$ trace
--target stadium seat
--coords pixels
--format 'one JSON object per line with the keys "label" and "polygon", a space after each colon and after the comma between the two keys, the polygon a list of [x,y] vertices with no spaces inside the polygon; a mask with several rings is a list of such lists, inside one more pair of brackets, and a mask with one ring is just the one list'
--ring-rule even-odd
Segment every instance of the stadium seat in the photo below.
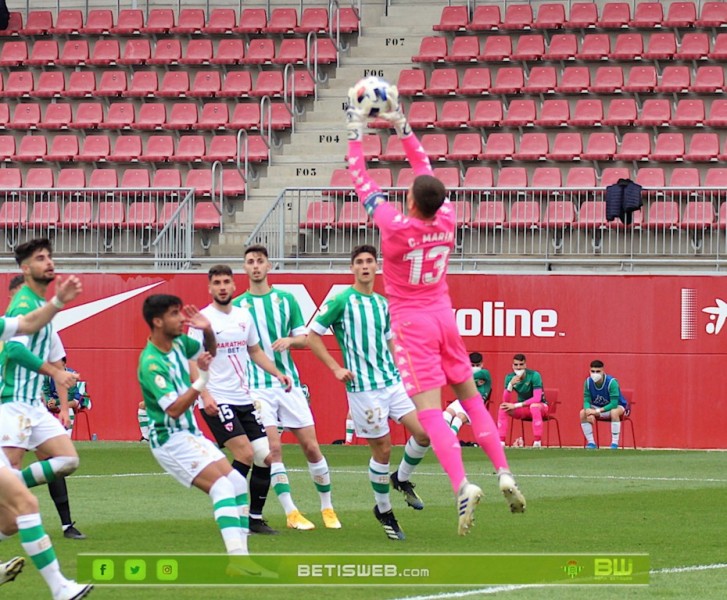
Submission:
{"label": "stadium seat", "polygon": [[635,5],[634,17],[629,23],[630,27],[641,28],[654,28],[661,27],[664,19],[663,8],[661,2],[641,2]]}
{"label": "stadium seat", "polygon": [[555,138],[550,152],[545,156],[549,160],[571,161],[580,159],[582,148],[582,141],[580,133],[558,133]]}
{"label": "stadium seat", "polygon": [[28,58],[28,50],[27,43],[24,41],[10,41],[4,42],[0,51],[0,66],[5,67],[17,67],[25,64]]}
{"label": "stadium seat", "polygon": [[679,65],[667,65],[663,70],[660,82],[655,89],[656,92],[671,93],[684,93],[689,91],[691,87],[690,67]]}
{"label": "stadium seat", "polygon": [[316,85],[310,72],[306,69],[297,69],[297,70],[290,72],[288,76],[288,89],[297,97],[309,97],[315,94]]}
{"label": "stadium seat", "polygon": [[36,36],[47,35],[53,27],[53,15],[50,11],[44,10],[38,11],[30,11],[27,15],[27,20],[25,26],[19,30],[20,35]]}
{"label": "stadium seat", "polygon": [[191,97],[210,98],[214,97],[221,88],[220,70],[213,70],[211,71],[198,71],[195,75],[191,90],[187,91],[187,95]]}
{"label": "stadium seat", "polygon": [[59,65],[76,67],[85,65],[89,59],[89,47],[87,41],[74,39],[65,42],[60,56],[56,62]]}
{"label": "stadium seat", "polygon": [[614,133],[610,132],[599,132],[590,134],[585,152],[582,153],[581,158],[584,160],[592,160],[596,161],[603,160],[612,160],[617,150],[616,137]]}
{"label": "stadium seat", "polygon": [[709,127],[716,127],[718,128],[727,127],[727,100],[721,99],[714,99],[711,104],[708,118],[704,122],[705,125]]}
{"label": "stadium seat", "polygon": [[543,4],[539,6],[536,19],[532,25],[532,29],[547,30],[560,29],[566,21],[565,12],[565,7],[561,4]]}
{"label": "stadium seat", "polygon": [[441,134],[427,133],[421,136],[421,144],[424,151],[432,162],[445,160],[445,158],[449,150],[448,143],[448,138],[446,134]]}
{"label": "stadium seat", "polygon": [[724,77],[724,70],[721,65],[717,66],[706,65],[698,67],[693,84],[691,85],[690,90],[695,93],[720,93],[724,91],[725,84]]}
{"label": "stadium seat", "polygon": [[548,99],[543,101],[540,111],[540,115],[535,121],[535,125],[541,127],[559,127],[567,125],[570,115],[569,104],[567,100],[561,99]]}
{"label": "stadium seat", "polygon": [[727,6],[722,2],[705,2],[702,6],[700,16],[695,25],[700,28],[718,28],[727,25]]}
{"label": "stadium seat", "polygon": [[202,28],[202,32],[209,34],[232,34],[235,30],[237,26],[236,17],[237,15],[235,9],[225,8],[217,8],[211,10],[207,23]]}
{"label": "stadium seat", "polygon": [[54,103],[48,105],[43,118],[38,125],[39,128],[53,130],[68,129],[72,117],[71,104],[67,103]]}
{"label": "stadium seat", "polygon": [[461,229],[465,229],[470,226],[471,220],[472,204],[468,201],[455,201],[452,202],[455,214],[457,228]]}
{"label": "stadium seat", "polygon": [[455,136],[450,150],[446,156],[447,160],[460,161],[469,161],[476,160],[482,151],[482,139],[480,135],[475,133],[460,133]]}
{"label": "stadium seat", "polygon": [[58,162],[66,162],[74,160],[79,155],[79,149],[78,138],[74,135],[56,135],[52,142],[50,150],[44,157],[45,161]]}
{"label": "stadium seat", "polygon": [[290,129],[292,126],[292,119],[291,114],[287,106],[282,102],[271,103],[271,113],[269,117],[267,111],[264,112],[262,116],[263,124],[267,123],[269,118],[272,130],[279,130]]}
{"label": "stadium seat", "polygon": [[169,39],[158,40],[156,44],[153,56],[147,60],[147,64],[156,65],[178,65],[182,55],[181,44],[178,39],[168,38]]}
{"label": "stadium seat", "polygon": [[205,162],[213,163],[217,161],[226,162],[232,162],[237,160],[238,152],[236,136],[232,135],[218,135],[212,138],[208,149],[202,159]]}
{"label": "stadium seat", "polygon": [[82,102],[77,105],[75,120],[74,118],[68,126],[73,129],[97,129],[103,121],[104,113],[102,104],[99,102]]}
{"label": "stadium seat", "polygon": [[[125,223],[126,227],[137,229],[151,229],[156,225],[157,219],[156,203],[148,201],[134,201],[129,204]],[[157,186],[155,182],[154,187],[167,187],[165,186]],[[172,186],[177,188],[182,186],[177,186]]]}
{"label": "stadium seat", "polygon": [[[458,77],[457,70],[453,68],[442,68],[433,70],[430,76],[429,85],[422,85],[421,91],[427,95],[433,96],[454,95],[458,85]],[[424,80],[424,72],[421,70],[421,79]],[[399,91],[401,95],[401,87]]]}
{"label": "stadium seat", "polygon": [[[10,201],[6,200],[0,207],[0,225],[12,225],[17,224],[21,215],[23,223],[27,215],[27,204],[22,201],[22,205],[18,204],[7,206]],[[5,169],[0,169],[0,188],[4,190],[14,190],[21,189],[22,185],[21,172],[19,168],[7,168]]]}
{"label": "stadium seat", "polygon": [[109,70],[103,72],[97,89],[94,95],[101,97],[111,97],[123,95],[127,88],[127,80],[126,73],[122,71]]}
{"label": "stadium seat", "polygon": [[10,162],[15,154],[16,152],[16,148],[15,137],[12,135],[0,135],[0,161],[5,162]]}
{"label": "stadium seat", "polygon": [[684,156],[684,160],[695,162],[703,162],[716,161],[720,153],[719,146],[719,137],[717,133],[696,133],[691,136],[688,150]]}
{"label": "stadium seat", "polygon": [[123,9],[119,12],[116,25],[111,28],[110,33],[116,35],[138,35],[144,27],[144,11],[137,9]]}
{"label": "stadium seat", "polygon": [[61,168],[58,172],[56,187],[63,189],[74,190],[82,190],[86,188],[86,174],[84,168]]}
{"label": "stadium seat", "polygon": [[0,130],[5,129],[10,119],[9,111],[9,107],[7,103],[0,103]]}
{"label": "stadium seat", "polygon": [[621,66],[598,67],[593,83],[589,88],[589,91],[599,94],[607,94],[620,92],[624,85],[623,70]]}
{"label": "stadium seat", "polygon": [[296,8],[274,8],[270,14],[270,18],[264,32],[269,33],[290,34],[294,33],[298,25],[298,14]]}
{"label": "stadium seat", "polygon": [[211,171],[208,167],[203,169],[192,169],[188,171],[185,180],[185,187],[193,188],[196,197],[210,197],[213,183]]}
{"label": "stadium seat", "polygon": [[228,107],[226,103],[214,102],[208,102],[203,105],[203,109],[198,123],[196,127],[200,130],[214,130],[225,129],[229,119]]}
{"label": "stadium seat", "polygon": [[665,27],[674,28],[688,28],[694,26],[696,19],[696,7],[694,2],[672,2],[669,7],[666,19],[663,23]]}
{"label": "stadium seat", "polygon": [[274,98],[282,96],[284,84],[283,79],[283,72],[279,70],[275,71],[263,71],[259,72],[253,88],[250,92],[250,96],[258,97],[269,96]]}
{"label": "stadium seat", "polygon": [[93,212],[93,205],[91,201],[82,200],[76,201],[66,202],[64,206],[60,226],[67,229],[86,229],[92,226]]}
{"label": "stadium seat", "polygon": [[31,208],[27,223],[27,227],[33,229],[54,229],[59,225],[60,219],[60,209],[57,201],[35,201]]}
{"label": "stadium seat", "polygon": [[33,93],[34,83],[33,73],[29,71],[11,71],[5,84],[5,89],[0,92],[0,97],[18,98],[23,97],[27,97]]}
{"label": "stadium seat", "polygon": [[35,97],[46,98],[60,97],[65,95],[65,80],[63,71],[45,71],[40,74],[36,88],[31,95]]}
{"label": "stadium seat", "polygon": [[469,188],[480,191],[480,190],[494,187],[494,179],[493,172],[491,167],[486,167],[472,166],[467,168],[462,183],[462,188]]}
{"label": "stadium seat", "polygon": [[598,19],[598,9],[596,4],[591,2],[576,2],[570,5],[570,11],[568,19],[565,23],[565,27],[569,29],[589,29],[594,28]]}
{"label": "stadium seat", "polygon": [[[397,82],[397,87],[400,96],[419,96],[423,95],[426,84],[426,74],[422,69],[416,68],[410,69],[402,69],[399,74]],[[432,77],[441,71],[438,69],[432,72]],[[433,94],[436,95],[447,95],[449,92],[441,94]],[[454,71],[455,76],[456,81],[456,71]],[[451,92],[454,93],[454,87]]]}
{"label": "stadium seat", "polygon": [[187,135],[180,138],[174,154],[170,159],[173,162],[200,162],[206,153],[205,140],[203,135]]}
{"label": "stadium seat", "polygon": [[335,223],[335,227],[339,229],[346,229],[350,230],[357,229],[363,229],[369,226],[368,216],[365,209],[361,203],[356,201],[343,202],[338,218]]}
{"label": "stadium seat", "polygon": [[256,102],[238,103],[235,107],[232,117],[227,126],[230,129],[243,129],[247,130],[259,128],[261,114],[260,113],[260,104]]}
{"label": "stadium seat", "polygon": [[624,92],[637,93],[648,93],[653,91],[657,84],[657,75],[655,67],[651,65],[645,65],[643,66],[635,66],[630,69],[627,82],[623,87]]}
{"label": "stadium seat", "polygon": [[556,189],[562,187],[562,183],[561,170],[556,167],[538,167],[533,170],[530,186],[534,192],[546,189]]}
{"label": "stadium seat", "polygon": [[176,34],[200,34],[205,25],[205,15],[203,9],[183,8],[179,13],[177,23],[177,25],[169,28],[169,32]]}
{"label": "stadium seat", "polygon": [[18,35],[23,28],[23,17],[21,13],[17,11],[10,11],[8,17],[8,23],[6,28],[3,33],[6,36],[13,36]]}
{"label": "stadium seat", "polygon": [[406,161],[406,155],[400,138],[395,135],[390,135],[387,141],[385,150],[380,155],[380,160],[390,162]]}
{"label": "stadium seat", "polygon": [[471,221],[471,227],[479,229],[500,229],[504,227],[506,223],[506,212],[504,202],[498,201],[481,200],[478,204],[474,215]]}
{"label": "stadium seat", "polygon": [[628,168],[610,167],[604,169],[601,175],[599,186],[603,188],[607,187],[618,182],[619,179],[631,179],[631,173]]}
{"label": "stadium seat", "polygon": [[91,71],[75,71],[70,74],[67,88],[64,94],[65,96],[78,98],[85,97],[91,97],[95,95],[96,85],[95,74]]}
{"label": "stadium seat", "polygon": [[306,33],[315,32],[319,34],[327,33],[329,29],[329,14],[327,8],[317,7],[305,7],[302,12],[299,26],[295,28],[296,33]]}
{"label": "stadium seat", "polygon": [[533,161],[545,160],[548,149],[548,138],[546,133],[537,133],[529,132],[523,134],[520,140],[518,151],[513,154],[513,160]]}
{"label": "stadium seat", "polygon": [[695,190],[701,187],[699,168],[674,168],[670,176],[669,183],[669,188],[683,188],[691,193],[695,193]]}
{"label": "stadium seat", "polygon": [[577,189],[581,189],[596,188],[596,177],[595,170],[591,167],[571,167],[568,171],[566,178],[565,187]]}
{"label": "stadium seat", "polygon": [[36,129],[40,123],[41,117],[40,105],[35,103],[20,103],[15,106],[12,119],[11,119],[6,128],[23,130],[32,129]]}
{"label": "stadium seat", "polygon": [[226,75],[221,89],[217,94],[218,97],[230,97],[237,98],[248,97],[252,88],[252,81],[250,71],[229,71]]}
{"label": "stadium seat", "polygon": [[477,59],[482,62],[501,62],[510,60],[512,53],[512,38],[508,35],[492,35],[486,37],[481,52]]}
{"label": "stadium seat", "polygon": [[[242,196],[246,193],[244,180],[240,174],[236,169],[225,169],[222,174],[223,175],[222,182],[222,192],[225,197],[237,197]],[[196,195],[200,195],[198,191]]]}
{"label": "stadium seat", "polygon": [[[727,179],[727,168],[715,167],[717,168],[708,168],[705,173],[703,187],[708,188],[724,188],[724,183]],[[727,193],[724,189],[717,192],[711,192],[716,196],[724,197]]]}
{"label": "stadium seat", "polygon": [[674,32],[651,33],[646,51],[643,54],[643,58],[647,60],[671,60],[677,52],[676,39]]}
{"label": "stadium seat", "polygon": [[261,34],[267,26],[267,11],[263,8],[244,8],[241,14],[239,24],[236,30],[238,33],[251,34]]}
{"label": "stadium seat", "polygon": [[449,100],[442,104],[439,118],[434,122],[434,126],[441,128],[450,129],[466,128],[470,118],[469,103],[465,100]]}
{"label": "stadium seat", "polygon": [[682,218],[680,222],[680,226],[685,229],[690,229],[694,230],[711,228],[715,224],[716,216],[713,203],[709,201],[692,201],[687,203],[684,209]]}
{"label": "stadium seat", "polygon": [[468,122],[470,127],[481,127],[486,128],[498,126],[503,118],[502,103],[498,100],[479,100],[475,105],[474,112]]}
{"label": "stadium seat", "polygon": [[524,85],[524,75],[522,67],[504,67],[498,69],[494,83],[489,91],[494,94],[515,94],[520,93]]}
{"label": "stadium seat", "polygon": [[49,33],[60,35],[64,35],[79,34],[83,28],[83,13],[79,10],[60,10],[57,15],[56,19],[56,23],[54,27],[50,28]]}
{"label": "stadium seat", "polygon": [[542,227],[561,228],[570,227],[575,224],[576,214],[575,208],[573,202],[569,200],[561,201],[556,201],[552,200],[547,203],[546,211],[541,223]]}
{"label": "stadium seat", "polygon": [[667,200],[652,201],[648,208],[647,226],[650,228],[665,228],[672,229],[679,226],[680,212],[678,202]]}
{"label": "stadium seat", "polygon": [[578,212],[578,218],[576,224],[577,227],[587,229],[599,229],[607,227],[605,201],[597,201],[587,200],[582,203]]}
{"label": "stadium seat", "polygon": [[573,60],[578,52],[578,44],[576,35],[571,33],[554,34],[544,54],[544,59],[553,61],[556,60],[560,61]]}
{"label": "stadium seat", "polygon": [[220,40],[215,53],[209,62],[218,65],[235,65],[243,62],[244,56],[244,44],[242,39],[235,38]]}
{"label": "stadium seat", "polygon": [[305,218],[300,224],[301,229],[315,230],[318,229],[330,229],[334,227],[336,219],[336,203],[327,201],[312,201],[307,206]]}
{"label": "stadium seat", "polygon": [[150,175],[148,169],[126,169],[122,176],[119,187],[124,188],[137,188],[146,189],[150,187]]}
{"label": "stadium seat", "polygon": [[24,62],[24,64],[32,66],[53,66],[59,58],[59,54],[58,45],[56,40],[39,40],[34,43],[29,59],[28,57]]}
{"label": "stadium seat", "polygon": [[448,52],[447,43],[447,39],[443,37],[431,36],[424,36],[421,41],[418,54],[412,57],[413,62],[431,63],[444,62]]}
{"label": "stadium seat", "polygon": [[105,161],[110,153],[110,141],[108,136],[104,135],[88,135],[84,140],[82,148],[76,160],[83,162],[92,162]]}
{"label": "stadium seat", "polygon": [[568,121],[568,126],[579,127],[589,127],[600,126],[603,119],[603,107],[601,98],[595,99],[581,99],[576,102],[574,114]]}
{"label": "stadium seat", "polygon": [[673,162],[683,160],[685,149],[684,136],[680,133],[659,133],[656,139],[654,150],[649,156],[649,159],[660,162]]}
{"label": "stadium seat", "polygon": [[92,171],[88,181],[88,188],[102,190],[107,193],[119,187],[118,184],[118,173],[115,168],[109,169],[96,168]]}
{"label": "stadium seat", "polygon": [[576,53],[576,58],[585,61],[594,61],[607,60],[611,52],[610,42],[610,38],[608,34],[586,34],[583,39],[580,51]]}
{"label": "stadium seat", "polygon": [[511,159],[515,151],[515,143],[513,134],[509,133],[492,133],[486,139],[484,151],[479,157],[480,160],[498,161]]}
{"label": "stadium seat", "polygon": [[155,97],[158,87],[158,76],[156,70],[142,71],[135,70],[132,76],[131,86],[123,94],[124,97]]}
{"label": "stadium seat", "polygon": [[375,162],[379,161],[383,152],[381,138],[378,134],[364,134],[362,142],[362,147],[365,160]]}
{"label": "stadium seat", "polygon": [[433,176],[443,183],[447,190],[453,190],[460,187],[460,173],[458,167],[439,167],[434,169],[433,170]]}
{"label": "stadium seat", "polygon": [[306,45],[306,40],[299,38],[284,38],[281,42],[276,55],[272,62],[275,64],[304,64],[307,56]]}
{"label": "stadium seat", "polygon": [[160,87],[156,96],[173,98],[186,97],[190,84],[188,71],[183,70],[177,71],[166,71]]}
{"label": "stadium seat", "polygon": [[528,94],[540,94],[553,93],[557,85],[557,79],[555,67],[549,66],[535,66],[530,69],[527,82],[523,88],[523,93]]}
{"label": "stadium seat", "polygon": [[141,137],[137,135],[122,135],[116,138],[113,152],[109,155],[108,160],[112,162],[133,162],[138,161],[142,151],[142,146]]}
{"label": "stadium seat", "polygon": [[636,177],[635,182],[644,187],[656,188],[657,190],[661,190],[666,187],[664,170],[661,168],[641,168],[636,173]]}
{"label": "stadium seat", "polygon": [[710,52],[710,42],[709,35],[704,32],[690,32],[684,34],[678,51],[674,54],[674,58],[681,60],[706,60]]}
{"label": "stadium seat", "polygon": [[510,216],[509,220],[506,224],[508,227],[522,229],[537,229],[540,221],[540,204],[536,201],[526,200],[524,201],[517,201],[512,203],[510,209]]}
{"label": "stadium seat", "polygon": [[439,22],[433,26],[433,31],[466,31],[469,20],[468,6],[445,6],[442,10]]}
{"label": "stadium seat", "polygon": [[638,126],[649,126],[654,127],[669,126],[671,119],[671,103],[668,99],[654,98],[650,98],[644,101],[641,112],[635,123]]}
{"label": "stadium seat", "polygon": [[587,92],[590,86],[590,71],[588,67],[576,66],[564,67],[561,77],[560,83],[556,88],[557,92],[566,94],[575,93],[582,93]]}
{"label": "stadium seat", "polygon": [[102,129],[119,129],[117,130],[131,129],[135,121],[135,113],[134,104],[130,103],[115,103],[110,105],[104,121],[98,127]]}
{"label": "stadium seat", "polygon": [[477,5],[474,9],[471,20],[467,27],[468,31],[484,31],[499,30],[501,22],[501,15],[499,6],[495,5]]}
{"label": "stadium seat", "polygon": [[128,40],[125,45],[123,55],[117,62],[122,65],[131,65],[136,66],[146,64],[151,58],[151,51],[150,40],[143,38],[142,38]]}
{"label": "stadium seat", "polygon": [[509,105],[507,113],[505,117],[501,122],[501,126],[512,127],[519,127],[532,126],[536,117],[535,101],[531,99],[524,99],[522,100],[512,100]]}
{"label": "stadium seat", "polygon": [[54,173],[53,169],[45,167],[35,167],[28,169],[25,178],[24,187],[27,188],[42,190],[51,190],[54,186]]}
{"label": "stadium seat", "polygon": [[513,4],[505,7],[505,17],[500,26],[501,29],[506,30],[525,30],[530,29],[533,23],[533,14],[531,4]]}
{"label": "stadium seat", "polygon": [[[156,188],[171,188],[173,189],[182,187],[181,175],[179,170],[175,168],[165,168],[163,169],[157,169],[154,174],[151,187]],[[130,205],[129,210],[128,220],[131,220],[131,207]],[[156,213],[154,213],[154,222],[156,219]]]}
{"label": "stadium seat", "polygon": [[332,33],[340,32],[343,33],[353,33],[359,31],[359,23],[360,19],[357,10],[352,7],[343,7],[335,10],[332,19]]}
{"label": "stadium seat", "polygon": [[625,98],[621,99],[612,99],[609,104],[608,111],[606,117],[602,120],[602,124],[608,126],[628,126],[633,125],[637,117],[637,107],[635,99],[631,98]]}
{"label": "stadium seat", "polygon": [[459,86],[456,90],[457,94],[473,96],[485,95],[488,94],[491,86],[491,78],[489,69],[480,67],[471,67],[465,69]]}
{"label": "stadium seat", "polygon": [[613,51],[610,53],[609,58],[613,60],[629,61],[640,60],[643,54],[644,49],[643,40],[641,34],[637,32],[635,33],[624,33],[617,36]]}
{"label": "stadium seat", "polygon": [[395,187],[400,188],[409,188],[412,184],[415,178],[415,174],[413,169],[409,167],[404,167],[400,169],[396,180]]}
{"label": "stadium seat", "polygon": [[675,113],[671,121],[672,126],[687,127],[691,127],[702,126],[705,118],[704,100],[700,99],[682,99],[678,101]]}
{"label": "stadium seat", "polygon": [[518,189],[527,188],[528,186],[527,169],[520,167],[504,167],[499,170],[496,186],[499,189]]}
{"label": "stadium seat", "polygon": [[603,5],[601,17],[597,23],[597,26],[603,29],[615,29],[624,28],[628,26],[631,20],[630,5],[624,2],[607,2]]}
{"label": "stadium seat", "polygon": [[212,40],[208,39],[192,39],[188,44],[185,52],[183,56],[179,61],[180,64],[189,65],[198,65],[209,64],[213,55],[213,51]]}
{"label": "stadium seat", "polygon": [[714,45],[711,52],[709,53],[708,57],[713,60],[718,61],[724,61],[727,57],[727,35],[723,33],[717,35]]}
{"label": "stadium seat", "polygon": [[174,138],[170,135],[152,135],[147,139],[145,149],[139,158],[144,162],[156,163],[163,162],[167,162],[174,153]]}
{"label": "stadium seat", "polygon": [[445,61],[458,63],[469,62],[477,62],[480,52],[479,38],[476,36],[455,36],[451,45],[450,51],[445,56]]}
{"label": "stadium seat", "polygon": [[91,223],[91,227],[96,227],[102,229],[112,229],[124,226],[126,217],[125,212],[125,204],[121,201],[101,201],[97,203],[97,217],[95,221]]}
{"label": "stadium seat", "polygon": [[86,62],[90,65],[95,66],[111,66],[116,65],[120,58],[120,48],[118,40],[114,39],[100,39],[95,42],[91,56]]}

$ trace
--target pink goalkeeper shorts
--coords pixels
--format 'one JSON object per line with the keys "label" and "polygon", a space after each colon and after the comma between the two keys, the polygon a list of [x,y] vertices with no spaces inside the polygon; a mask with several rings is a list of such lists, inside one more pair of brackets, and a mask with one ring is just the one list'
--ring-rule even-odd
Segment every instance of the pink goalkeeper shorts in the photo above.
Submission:
{"label": "pink goalkeeper shorts", "polygon": [[407,392],[410,397],[416,394],[450,384],[459,384],[472,378],[472,370],[466,348],[460,335],[451,309],[447,309],[429,312],[422,310],[417,312],[407,311],[391,316],[394,338],[395,360]]}

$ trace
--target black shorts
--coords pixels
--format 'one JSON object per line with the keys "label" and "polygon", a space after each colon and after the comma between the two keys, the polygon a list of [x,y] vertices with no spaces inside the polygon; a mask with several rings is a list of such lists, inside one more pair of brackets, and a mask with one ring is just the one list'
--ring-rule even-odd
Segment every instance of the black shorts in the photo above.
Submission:
{"label": "black shorts", "polygon": [[251,442],[257,439],[266,437],[265,429],[258,417],[253,405],[240,406],[236,405],[218,404],[219,412],[217,416],[210,416],[202,410],[200,411],[220,448],[224,447],[225,443],[229,440],[245,434]]}

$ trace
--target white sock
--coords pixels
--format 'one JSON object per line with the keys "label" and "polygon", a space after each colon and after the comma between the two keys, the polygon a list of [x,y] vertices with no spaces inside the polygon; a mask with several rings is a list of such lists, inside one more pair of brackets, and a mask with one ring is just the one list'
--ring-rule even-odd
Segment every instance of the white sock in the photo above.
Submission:
{"label": "white sock", "polygon": [[587,443],[595,444],[593,432],[593,427],[590,422],[582,422],[581,425],[582,430],[586,439]]}
{"label": "white sock", "polygon": [[19,515],[16,521],[18,527],[21,544],[24,550],[31,559],[53,593],[57,592],[67,580],[61,572],[53,546],[43,527],[40,514]]}
{"label": "white sock", "polygon": [[247,480],[237,470],[233,469],[227,476],[233,485],[235,493],[235,497],[238,513],[243,531],[246,536],[249,532],[249,511],[248,488]]}
{"label": "white sock", "polygon": [[408,481],[416,467],[422,460],[430,446],[422,446],[417,443],[412,435],[407,441],[404,450],[404,454],[398,468],[397,475],[399,481]]}
{"label": "white sock", "polygon": [[459,431],[463,423],[462,419],[456,416],[454,416],[450,424],[450,428],[457,434]]}
{"label": "white sock", "polygon": [[611,424],[612,444],[619,444],[620,433],[621,429],[621,420],[617,421],[612,421]]}
{"label": "white sock", "polygon": [[390,498],[389,464],[384,464],[376,462],[372,457],[369,463],[369,479],[374,492],[375,501],[380,512],[385,513],[392,509]]}
{"label": "white sock", "polygon": [[243,532],[238,514],[234,485],[227,477],[221,477],[210,487],[209,495],[213,502],[214,517],[220,530],[228,554],[232,555],[247,554],[247,537]]}
{"label": "white sock", "polygon": [[455,416],[451,414],[447,411],[443,411],[443,418],[448,425],[452,423],[451,422],[454,417]]}
{"label": "white sock", "polygon": [[345,442],[349,444],[352,443],[354,434],[354,423],[352,419],[346,419],[345,425],[346,433],[345,438]]}
{"label": "white sock", "polygon": [[308,462],[308,469],[320,497],[321,506],[321,510],[333,508],[331,498],[331,485],[329,467],[324,456],[316,463],[312,463]]}
{"label": "white sock", "polygon": [[271,486],[275,492],[283,508],[286,515],[298,509],[291,498],[289,481],[285,467],[282,462],[271,463]]}

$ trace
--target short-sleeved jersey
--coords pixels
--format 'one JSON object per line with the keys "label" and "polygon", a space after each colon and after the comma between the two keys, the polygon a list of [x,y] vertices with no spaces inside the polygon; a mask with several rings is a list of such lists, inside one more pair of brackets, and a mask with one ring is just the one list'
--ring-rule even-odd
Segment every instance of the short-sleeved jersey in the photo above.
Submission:
{"label": "short-sleeved jersey", "polygon": [[191,406],[177,419],[169,416],[165,411],[178,397],[190,388],[189,360],[197,359],[202,350],[202,345],[185,334],[173,339],[171,351],[164,352],[149,341],[139,356],[138,377],[150,424],[149,442],[152,447],[158,447],[166,443],[172,434],[185,431],[196,435],[199,431]]}
{"label": "short-sleeved jersey", "polygon": [[[249,362],[248,347],[259,343],[259,337],[253,320],[248,310],[233,305],[229,314],[219,310],[212,304],[199,311],[210,320],[217,342],[217,353],[210,365],[207,389],[218,404],[244,405],[253,404],[250,396],[248,379],[246,374]],[[197,329],[190,329],[188,335],[202,344],[203,332]],[[201,398],[197,404],[202,405]]]}
{"label": "short-sleeved jersey", "polygon": [[473,369],[473,376],[479,393],[483,400],[485,401],[489,399],[492,389],[492,381],[490,373],[487,369],[481,368]]}
{"label": "short-sleeved jersey", "polygon": [[607,374],[600,387],[589,377],[584,381],[584,408],[591,408],[591,406],[610,410],[615,408],[620,405],[628,409],[628,403],[622,394],[617,379]]}
{"label": "short-sleeved jersey", "polygon": [[[449,200],[445,200],[431,222],[405,216],[391,204],[386,202],[383,193],[366,171],[361,141],[351,141],[349,145],[349,171],[356,187],[359,198],[381,231],[381,246],[385,291],[390,303],[392,315],[398,315],[400,311],[452,309],[451,300],[446,279],[449,257],[455,243],[456,213]],[[429,160],[418,139],[412,134],[401,139],[409,161],[416,175],[433,175]]]}
{"label": "short-sleeved jersey", "polygon": [[[542,377],[539,372],[528,369],[527,368],[523,380],[514,385],[513,389],[518,395],[519,401],[522,402],[533,398],[533,389],[543,389]],[[505,378],[505,385],[506,389],[510,382],[515,376],[515,372],[509,372]],[[547,404],[545,397],[543,397],[543,402]]]}
{"label": "short-sleeved jersey", "polygon": [[[2,373],[2,391],[0,397],[2,403],[11,402],[19,402],[42,406],[44,376],[35,371],[23,366],[13,359],[9,352],[12,344],[20,344],[42,361],[53,362],[61,360],[65,355],[65,350],[60,339],[54,329],[53,323],[49,323],[34,334],[16,336],[10,339],[4,349],[4,363]],[[27,314],[45,305],[45,299],[39,296],[27,285],[23,285],[13,297],[7,310],[7,316],[14,317]]]}
{"label": "short-sleeved jersey", "polygon": [[386,342],[391,338],[387,299],[376,293],[369,295],[363,294],[350,287],[327,302],[321,309],[311,325],[311,329],[322,336],[330,326],[341,349],[346,368],[354,374],[354,380],[345,384],[349,392],[359,392],[380,389],[397,383],[401,380]]}
{"label": "short-sleeved jersey", "polygon": [[0,341],[4,341],[8,340],[13,337],[16,333],[19,325],[19,318],[15,317],[0,317]]}
{"label": "short-sleeved jersey", "polygon": [[[272,342],[284,337],[301,335],[306,333],[305,323],[298,303],[294,296],[287,292],[273,288],[265,295],[254,295],[249,292],[244,293],[233,300],[233,305],[242,307],[250,311],[257,328],[261,346],[266,354],[275,364],[280,372],[291,377],[294,387],[300,387],[300,378],[290,351],[276,352],[272,349]],[[279,380],[249,360],[248,365],[249,382],[252,389],[274,388],[283,387]]]}

